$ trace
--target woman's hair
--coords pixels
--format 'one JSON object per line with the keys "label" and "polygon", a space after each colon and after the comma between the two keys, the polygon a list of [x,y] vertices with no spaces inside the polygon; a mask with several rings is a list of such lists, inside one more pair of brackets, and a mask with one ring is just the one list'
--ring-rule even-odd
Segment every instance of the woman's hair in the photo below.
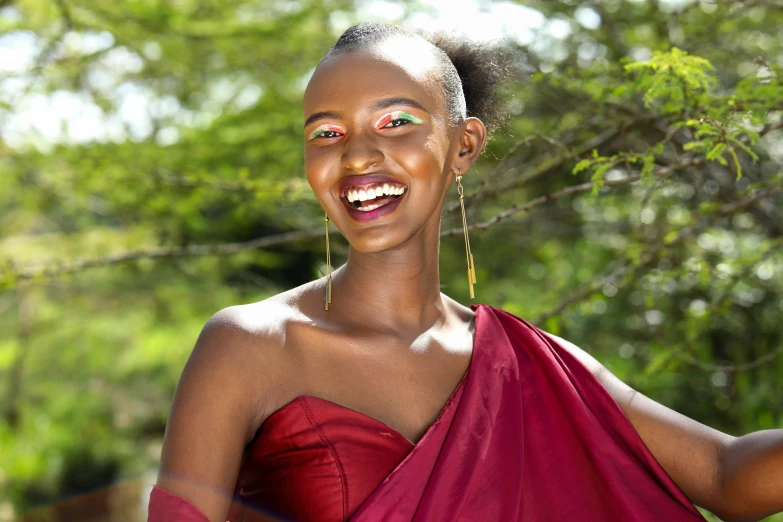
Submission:
{"label": "woman's hair", "polygon": [[458,123],[466,117],[478,117],[491,132],[501,125],[507,116],[504,104],[504,85],[514,74],[514,54],[509,45],[504,43],[483,43],[447,33],[419,34],[395,24],[379,22],[365,22],[348,28],[327,53],[325,58],[345,52],[365,48],[392,38],[406,37],[432,44],[440,72],[450,118],[453,123]]}

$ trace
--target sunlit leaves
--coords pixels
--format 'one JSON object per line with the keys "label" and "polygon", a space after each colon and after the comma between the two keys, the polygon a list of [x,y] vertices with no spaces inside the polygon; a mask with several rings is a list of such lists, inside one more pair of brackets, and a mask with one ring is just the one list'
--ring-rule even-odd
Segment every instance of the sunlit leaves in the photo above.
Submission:
{"label": "sunlit leaves", "polygon": [[625,70],[634,73],[639,73],[639,78],[635,86],[636,90],[644,93],[643,98],[646,106],[650,107],[654,101],[662,101],[664,113],[676,113],[698,104],[700,96],[708,94],[716,84],[715,77],[710,73],[715,70],[708,60],[693,55],[674,47],[668,52],[655,51],[651,59],[645,62],[636,62],[625,65]]}

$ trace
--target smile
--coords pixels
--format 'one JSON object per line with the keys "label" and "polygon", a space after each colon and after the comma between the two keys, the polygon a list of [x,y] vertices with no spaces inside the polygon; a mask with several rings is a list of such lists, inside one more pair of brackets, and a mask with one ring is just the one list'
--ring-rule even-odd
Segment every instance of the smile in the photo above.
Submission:
{"label": "smile", "polygon": [[340,199],[348,210],[348,215],[355,220],[361,222],[373,221],[394,211],[399,205],[408,190],[404,185],[393,183],[378,183],[378,184],[347,188]]}
{"label": "smile", "polygon": [[397,199],[407,191],[407,187],[401,184],[385,182],[360,186],[353,186],[349,187],[344,191],[343,196],[348,202],[352,208],[363,211],[371,211]]}

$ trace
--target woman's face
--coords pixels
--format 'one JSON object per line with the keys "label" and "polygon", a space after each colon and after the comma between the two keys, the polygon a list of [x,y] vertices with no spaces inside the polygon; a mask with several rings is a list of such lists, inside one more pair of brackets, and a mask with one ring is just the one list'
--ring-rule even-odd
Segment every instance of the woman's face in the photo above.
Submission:
{"label": "woman's face", "polygon": [[433,57],[426,56],[426,48],[402,58],[399,52],[384,52],[383,47],[371,51],[350,51],[331,57],[320,64],[311,78],[304,97],[305,135],[305,166],[307,179],[323,208],[355,250],[362,252],[379,252],[405,243],[430,223],[438,230],[442,205],[453,176],[451,169],[460,144],[460,126],[450,125],[445,98]]}

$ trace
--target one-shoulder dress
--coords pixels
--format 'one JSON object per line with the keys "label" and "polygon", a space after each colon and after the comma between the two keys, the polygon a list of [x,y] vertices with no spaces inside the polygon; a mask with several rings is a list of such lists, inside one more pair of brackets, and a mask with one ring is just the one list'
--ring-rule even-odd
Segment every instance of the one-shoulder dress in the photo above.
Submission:
{"label": "one-shoulder dress", "polygon": [[[416,444],[378,420],[329,401],[310,396],[298,397],[268,417],[246,450],[227,518],[230,522],[252,522],[282,520],[309,522],[498,521],[546,522],[551,521],[701,521],[705,520],[653,457],[621,409],[590,371],[552,336],[512,314],[485,304],[471,305],[476,314],[473,348],[470,365],[437,419]],[[207,518],[190,502],[155,486],[150,497],[149,522],[207,522]]]}

